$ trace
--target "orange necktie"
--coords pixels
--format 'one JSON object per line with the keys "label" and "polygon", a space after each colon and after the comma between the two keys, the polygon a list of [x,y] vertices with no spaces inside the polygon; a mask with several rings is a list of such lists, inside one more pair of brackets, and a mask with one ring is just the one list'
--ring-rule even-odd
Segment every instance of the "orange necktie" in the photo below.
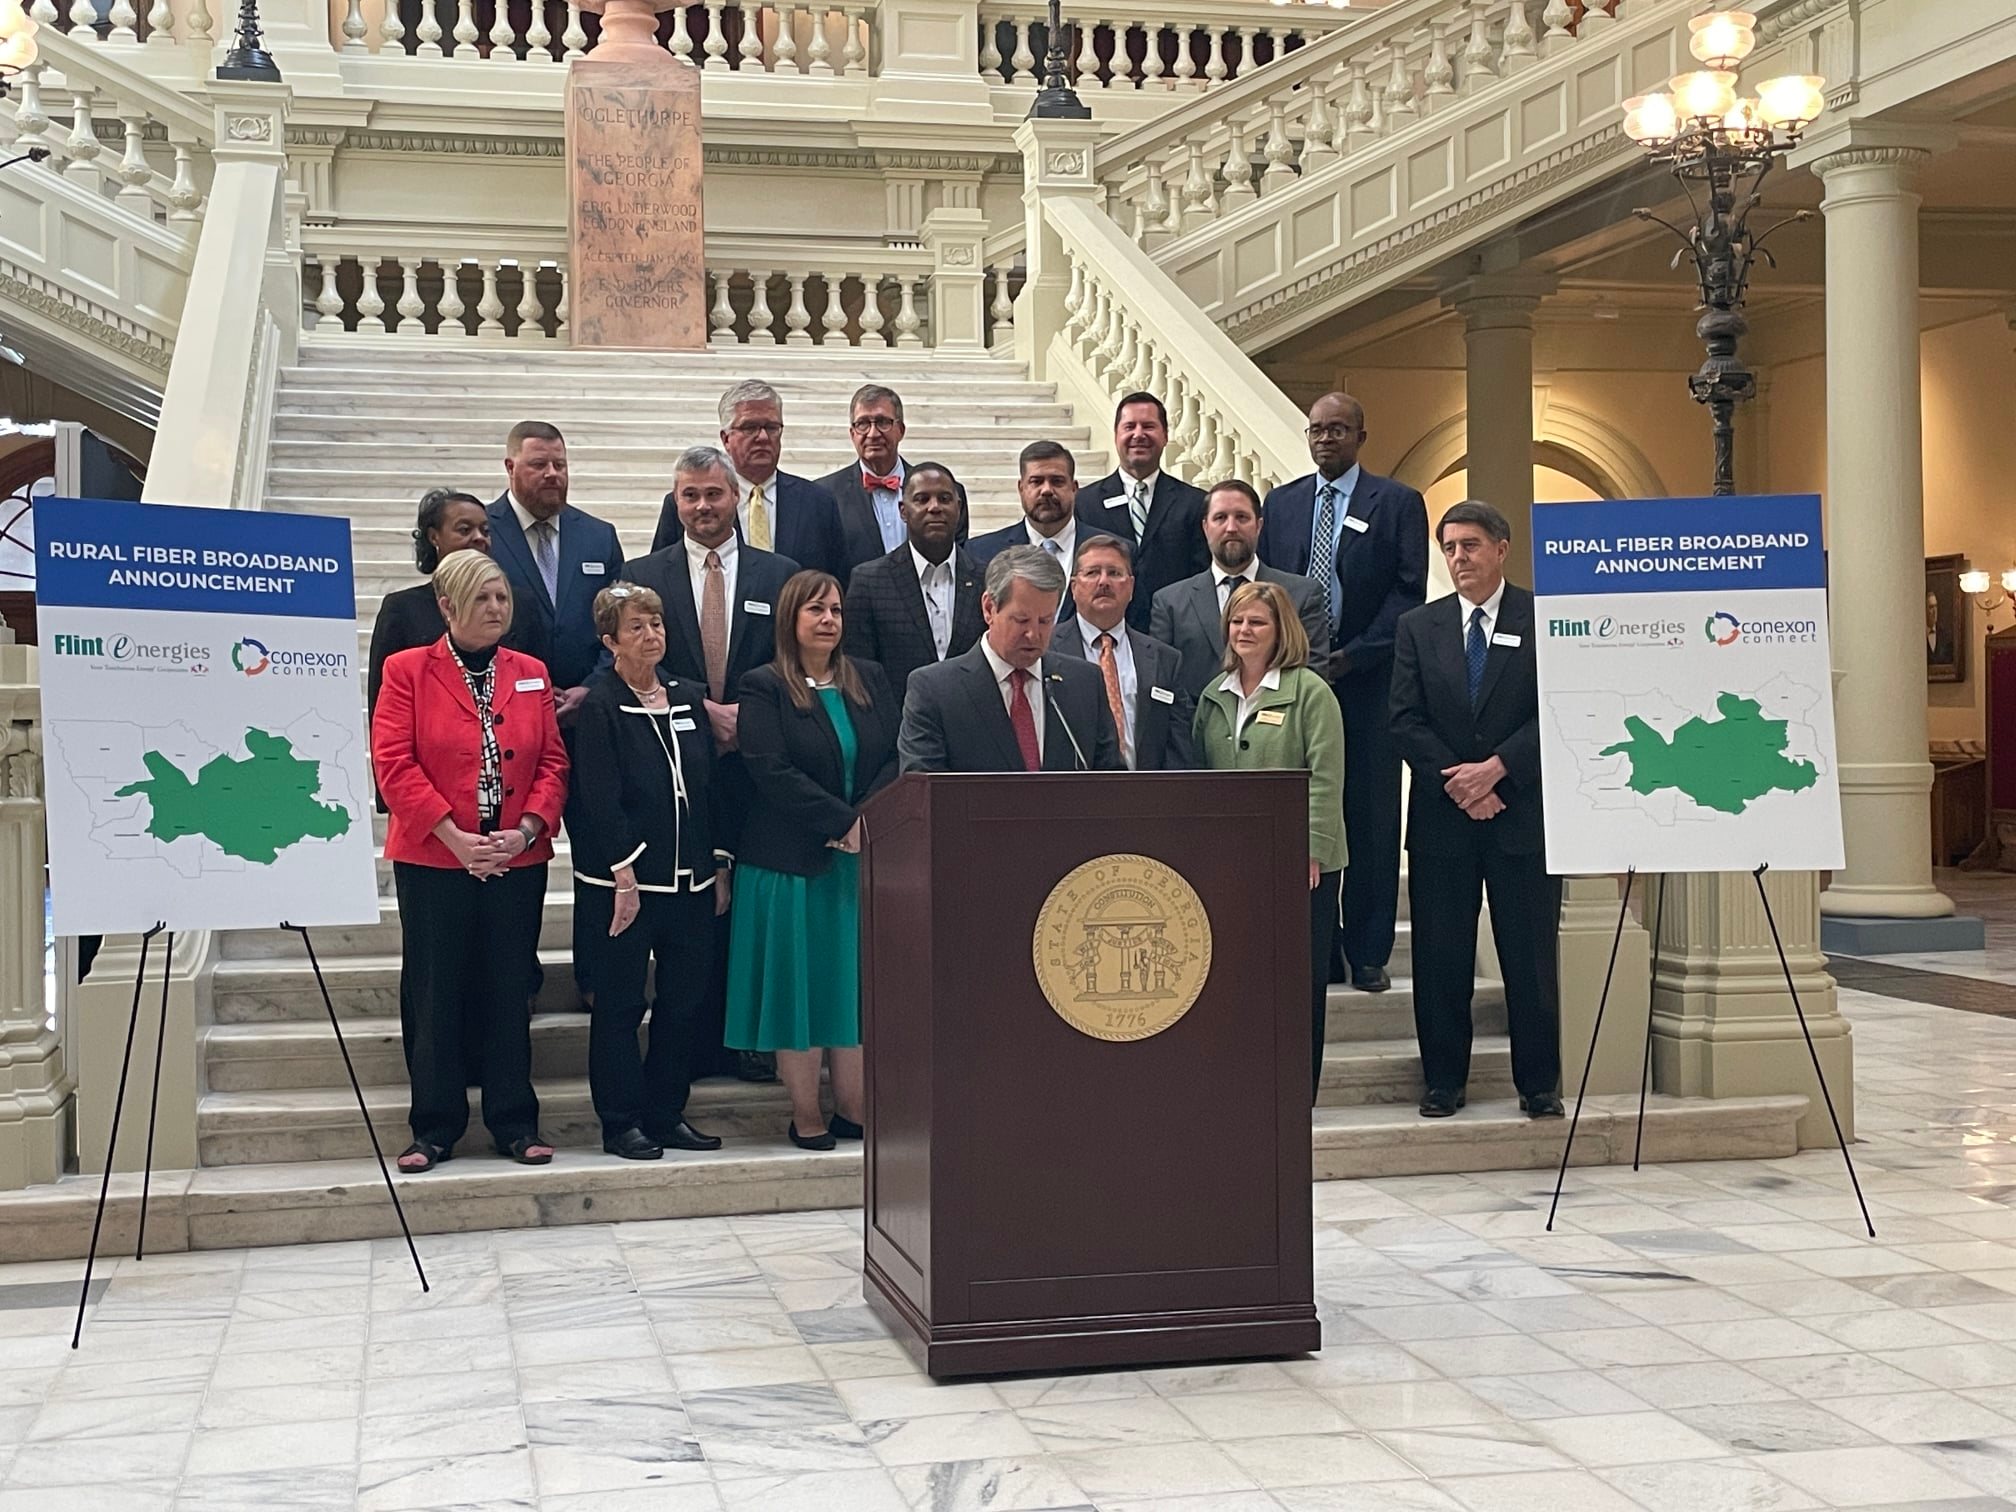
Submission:
{"label": "orange necktie", "polygon": [[1133,767],[1132,732],[1128,727],[1124,712],[1124,701],[1117,666],[1114,635],[1110,632],[1100,632],[1097,643],[1100,668],[1104,679],[1107,696],[1124,757],[1129,767]]}
{"label": "orange necktie", "polygon": [[704,580],[700,626],[704,665],[711,699],[717,703],[724,701],[729,639],[725,592],[725,573],[717,552],[709,550],[704,563]]}

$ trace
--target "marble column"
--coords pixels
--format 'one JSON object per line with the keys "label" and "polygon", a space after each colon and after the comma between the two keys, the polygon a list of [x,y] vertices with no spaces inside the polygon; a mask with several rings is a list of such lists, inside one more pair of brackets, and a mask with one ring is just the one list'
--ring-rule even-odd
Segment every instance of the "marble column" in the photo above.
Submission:
{"label": "marble column", "polygon": [[[1618,924],[1622,899],[1619,879],[1605,875],[1564,877],[1559,932],[1560,1034],[1563,1096],[1572,1099],[1580,1087],[1585,1064],[1589,1069],[1588,1090],[1591,1096],[1635,1091],[1640,1083],[1648,1018],[1651,939],[1636,915],[1625,915],[1620,938]],[[1639,878],[1633,886],[1646,920],[1651,919],[1647,879]],[[1593,1060],[1589,1051],[1599,1003],[1604,1011]],[[1607,1000],[1603,997],[1606,976],[1610,979]],[[1614,969],[1610,955],[1616,942]]]}
{"label": "marble column", "polygon": [[1533,316],[1542,299],[1557,286],[1552,278],[1516,273],[1478,275],[1446,293],[1443,302],[1461,313],[1465,324],[1466,364],[1467,492],[1470,498],[1492,504],[1506,515],[1514,531],[1506,574],[1516,582],[1531,585],[1530,521],[1533,502],[1532,445],[1534,434],[1533,379]]}
{"label": "marble column", "polygon": [[930,294],[934,351],[978,355],[986,350],[984,246],[987,222],[980,209],[942,207],[929,213],[923,220],[922,239],[933,260]]}
{"label": "marble column", "polygon": [[1847,864],[1821,896],[1822,911],[1839,915],[1929,918],[1952,914],[1953,904],[1932,883],[1928,836],[1930,785],[1923,643],[1923,487],[1917,171],[1931,153],[1895,135],[1868,142],[1851,132],[1838,149],[1816,151],[1810,166],[1824,182],[1830,631],[1838,682],[1836,721]]}

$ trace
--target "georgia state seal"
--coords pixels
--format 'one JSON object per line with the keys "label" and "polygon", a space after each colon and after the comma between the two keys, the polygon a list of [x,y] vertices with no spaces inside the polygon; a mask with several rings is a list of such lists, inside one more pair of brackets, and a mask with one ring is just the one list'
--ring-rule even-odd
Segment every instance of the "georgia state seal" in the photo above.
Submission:
{"label": "georgia state seal", "polygon": [[1057,883],[1040,910],[1032,942],[1035,976],[1046,999],[1060,1017],[1087,1036],[1112,1041],[1144,1040],[1168,1029],[1195,1005],[1208,976],[1212,957],[1212,933],[1203,902],[1184,877],[1162,862],[1140,854],[1112,854],[1079,865]]}

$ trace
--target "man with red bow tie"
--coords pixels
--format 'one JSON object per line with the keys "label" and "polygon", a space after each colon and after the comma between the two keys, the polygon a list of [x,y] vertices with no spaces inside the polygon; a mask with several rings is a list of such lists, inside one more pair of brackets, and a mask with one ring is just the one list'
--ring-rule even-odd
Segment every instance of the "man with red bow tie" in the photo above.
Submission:
{"label": "man with red bow tie", "polygon": [[[905,543],[907,532],[900,510],[903,485],[910,465],[899,453],[906,431],[902,398],[891,389],[870,383],[857,390],[850,402],[850,436],[858,461],[818,480],[818,486],[833,496],[839,508],[844,546],[844,570],[838,574],[845,585],[855,567],[886,555]],[[964,486],[959,489],[960,508],[955,539],[962,544],[969,534]]]}

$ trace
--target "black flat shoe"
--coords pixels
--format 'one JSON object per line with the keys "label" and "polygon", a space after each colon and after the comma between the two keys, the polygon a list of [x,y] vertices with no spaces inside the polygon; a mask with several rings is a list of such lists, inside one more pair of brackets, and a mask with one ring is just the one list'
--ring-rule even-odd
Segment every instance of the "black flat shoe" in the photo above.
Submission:
{"label": "black flat shoe", "polygon": [[1391,979],[1385,967],[1354,968],[1351,975],[1351,983],[1355,989],[1369,993],[1383,993],[1391,988]]}
{"label": "black flat shoe", "polygon": [[603,1147],[605,1152],[625,1159],[636,1160],[659,1160],[663,1154],[663,1147],[644,1134],[640,1129],[633,1126],[611,1134],[604,1134]]}
{"label": "black flat shoe", "polygon": [[740,1081],[757,1084],[769,1084],[777,1082],[774,1057],[763,1052],[743,1051],[737,1055],[733,1073]]}
{"label": "black flat shoe", "polygon": [[1443,1118],[1452,1116],[1468,1102],[1465,1092],[1430,1089],[1422,1097],[1418,1110],[1421,1117],[1428,1118]]}
{"label": "black flat shoe", "polygon": [[835,1113],[829,1121],[827,1132],[839,1140],[862,1140],[865,1135],[865,1129],[863,1125]]}
{"label": "black flat shoe", "polygon": [[833,1133],[824,1131],[814,1136],[803,1136],[797,1130],[794,1122],[788,1126],[788,1132],[791,1142],[798,1147],[810,1151],[830,1151],[836,1148],[836,1139]]}
{"label": "black flat shoe", "polygon": [[1551,1093],[1521,1095],[1519,1102],[1520,1107],[1531,1119],[1558,1118],[1564,1116],[1564,1107],[1560,1098]]}
{"label": "black flat shoe", "polygon": [[719,1137],[706,1135],[682,1118],[669,1128],[658,1133],[654,1137],[664,1148],[688,1151],[709,1151],[721,1148],[723,1140]]}

